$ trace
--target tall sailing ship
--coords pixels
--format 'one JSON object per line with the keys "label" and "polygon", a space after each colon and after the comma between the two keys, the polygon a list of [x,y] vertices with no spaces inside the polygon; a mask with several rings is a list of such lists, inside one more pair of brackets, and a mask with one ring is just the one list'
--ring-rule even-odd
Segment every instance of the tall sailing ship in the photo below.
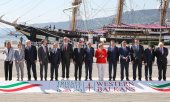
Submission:
{"label": "tall sailing ship", "polygon": [[119,41],[124,40],[131,40],[132,38],[136,38],[140,39],[144,41],[162,40],[166,40],[166,36],[170,36],[170,26],[166,26],[165,21],[166,21],[167,9],[169,5],[169,0],[161,0],[161,11],[160,24],[126,24],[122,23],[122,19],[124,4],[125,0],[118,0],[118,3],[117,14],[116,14],[114,22],[108,25],[96,30],[89,31],[85,31],[76,29],[77,15],[79,11],[80,5],[83,3],[82,0],[73,0],[71,10],[72,8],[72,18],[71,23],[72,21],[71,30],[55,29],[42,28],[24,25],[22,24],[18,24],[15,22],[12,23],[4,20],[2,18],[3,16],[0,17],[0,22],[14,27],[16,30],[16,31],[20,32],[25,35],[28,39],[34,42],[38,42],[42,40],[42,39],[46,39],[50,41],[55,41],[65,36],[70,38],[74,38],[78,39],[80,38],[84,38],[88,40],[89,35],[91,35],[93,37],[94,41],[98,41],[100,37],[106,38],[107,42],[108,41],[112,39]]}

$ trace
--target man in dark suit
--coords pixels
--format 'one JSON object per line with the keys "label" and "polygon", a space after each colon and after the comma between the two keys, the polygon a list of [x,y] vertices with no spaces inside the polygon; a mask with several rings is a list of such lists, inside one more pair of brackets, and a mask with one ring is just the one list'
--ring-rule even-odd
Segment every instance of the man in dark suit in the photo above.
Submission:
{"label": "man in dark suit", "polygon": [[[64,41],[62,45],[61,46],[61,53],[62,67],[62,77],[64,81],[65,75],[67,79],[68,81],[69,79],[69,74],[70,62],[72,58],[73,54],[73,49],[72,44],[68,43],[69,39],[66,37],[64,37]],[[66,74],[65,73],[66,70]]]}
{"label": "man in dark suit", "polygon": [[31,68],[32,66],[33,75],[36,82],[37,78],[36,68],[37,56],[37,50],[35,46],[31,45],[31,41],[29,40],[27,40],[26,43],[25,54],[25,58],[27,67],[28,75],[28,81],[31,81],[31,74],[30,70],[31,72]]}
{"label": "man in dark suit", "polygon": [[79,74],[78,75],[79,75],[78,79],[79,77],[79,81],[81,81],[82,71],[82,67],[84,60],[84,50],[81,45],[81,43],[78,43],[77,46],[78,47],[74,49],[73,55],[73,59],[75,66],[75,80],[77,81],[77,73],[79,70]]}
{"label": "man in dark suit", "polygon": [[85,81],[87,81],[89,75],[89,79],[92,80],[92,69],[93,63],[94,51],[94,47],[93,49],[92,44],[93,43],[89,42],[88,41],[87,46],[84,50],[85,52],[84,51],[85,57]]}
{"label": "man in dark suit", "polygon": [[43,78],[43,69],[45,71],[45,75],[44,78],[46,82],[47,80],[47,73],[48,67],[49,57],[49,53],[47,45],[47,40],[45,39],[41,41],[41,45],[42,44],[39,48],[38,50],[38,54],[40,65],[40,78],[42,82]]}
{"label": "man in dark suit", "polygon": [[[118,60],[119,62],[119,50],[117,46],[116,46],[114,41],[112,40],[110,43],[111,45],[112,46],[108,47],[108,52],[107,53],[108,57],[107,58],[109,65],[109,81],[111,81],[112,77],[114,82],[116,78],[117,64]],[[113,70],[113,78],[112,75],[112,68]]]}
{"label": "man in dark suit", "polygon": [[161,81],[162,79],[162,71],[163,73],[163,80],[166,81],[166,77],[167,63],[167,59],[168,53],[169,53],[167,48],[164,47],[164,43],[162,42],[160,42],[159,45],[160,46],[156,49],[155,54],[157,58],[158,70],[159,75],[158,80]]}
{"label": "man in dark suit", "polygon": [[52,48],[50,52],[50,56],[51,70],[51,81],[53,81],[53,76],[55,71],[55,80],[58,81],[58,69],[60,64],[61,56],[61,50],[57,47],[59,46],[57,42],[53,44],[53,50]]}
{"label": "man in dark suit", "polygon": [[138,66],[138,80],[141,81],[142,77],[142,62],[144,58],[144,47],[143,46],[139,44],[139,40],[137,39],[134,40],[134,45],[132,45],[131,50],[131,58],[133,66],[133,79],[135,82],[136,78],[136,72]]}
{"label": "man in dark suit", "polygon": [[152,67],[155,60],[155,56],[154,45],[148,45],[150,46],[146,49],[145,49],[144,53],[144,57],[145,69],[145,80],[148,81],[148,70],[149,72],[149,80],[152,81]]}
{"label": "man in dark suit", "polygon": [[126,41],[123,41],[122,43],[122,47],[119,48],[120,61],[121,73],[121,81],[123,81],[124,77],[124,70],[125,68],[126,80],[129,81],[129,69],[130,55],[130,48],[125,45],[127,45]]}

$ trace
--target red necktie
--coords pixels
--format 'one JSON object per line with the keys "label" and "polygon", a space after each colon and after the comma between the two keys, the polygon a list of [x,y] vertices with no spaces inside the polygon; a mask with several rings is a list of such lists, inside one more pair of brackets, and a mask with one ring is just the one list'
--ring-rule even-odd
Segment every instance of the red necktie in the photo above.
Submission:
{"label": "red necktie", "polygon": [[67,46],[66,43],[64,49],[65,47],[65,52],[67,50]]}

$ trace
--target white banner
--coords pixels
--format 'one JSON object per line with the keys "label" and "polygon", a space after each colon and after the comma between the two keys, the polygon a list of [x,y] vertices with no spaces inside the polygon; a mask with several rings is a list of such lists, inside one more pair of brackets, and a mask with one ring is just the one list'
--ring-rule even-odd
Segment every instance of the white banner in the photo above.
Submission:
{"label": "white banner", "polygon": [[0,82],[0,93],[144,93],[149,92],[153,93],[166,92],[170,92],[170,81],[35,81],[25,82],[21,82],[17,81],[19,82]]}

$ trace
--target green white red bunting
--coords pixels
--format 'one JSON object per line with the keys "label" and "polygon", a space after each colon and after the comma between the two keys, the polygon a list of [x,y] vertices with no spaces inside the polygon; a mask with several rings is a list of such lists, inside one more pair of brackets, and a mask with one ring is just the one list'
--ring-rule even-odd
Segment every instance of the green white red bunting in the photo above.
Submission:
{"label": "green white red bunting", "polygon": [[32,81],[28,82],[0,82],[0,93],[146,93],[151,92],[153,93],[166,92],[170,93],[170,81],[43,81]]}

